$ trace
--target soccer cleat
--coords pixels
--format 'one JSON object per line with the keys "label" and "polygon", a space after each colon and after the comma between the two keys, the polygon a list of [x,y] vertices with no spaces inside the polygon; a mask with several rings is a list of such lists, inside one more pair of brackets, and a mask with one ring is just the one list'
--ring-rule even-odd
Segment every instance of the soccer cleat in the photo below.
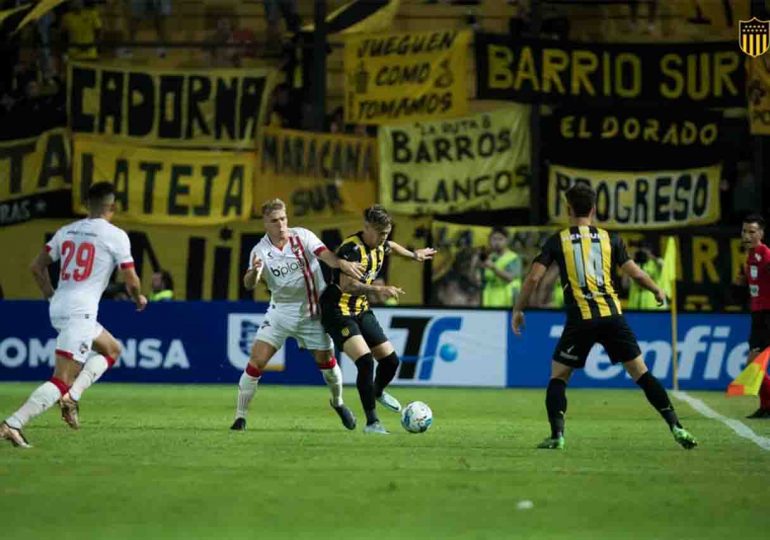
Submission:
{"label": "soccer cleat", "polygon": [[383,392],[381,396],[377,397],[377,401],[381,404],[387,409],[393,412],[397,413],[401,411],[401,405],[399,401],[387,392]]}
{"label": "soccer cleat", "polygon": [[561,450],[565,448],[565,439],[562,435],[558,437],[554,438],[549,437],[545,439],[540,443],[537,446],[538,449],[554,449]]}
{"label": "soccer cleat", "polygon": [[753,413],[745,417],[748,419],[770,419],[770,409],[760,407]]}
{"label": "soccer cleat", "polygon": [[246,430],[246,419],[241,417],[237,418],[236,418],[230,429],[236,431],[242,431]]}
{"label": "soccer cleat", "polygon": [[377,421],[370,424],[368,424],[364,427],[363,432],[366,433],[385,434],[389,434],[389,433],[382,424],[381,422]]}
{"label": "soccer cleat", "polygon": [[79,406],[78,402],[72,399],[67,392],[59,401],[61,409],[61,414],[62,418],[68,426],[75,430],[79,430]]}
{"label": "soccer cleat", "polygon": [[24,436],[21,430],[13,428],[4,422],[0,426],[0,438],[9,440],[14,446],[22,448],[32,448]]}
{"label": "soccer cleat", "polygon": [[349,430],[354,430],[356,427],[356,419],[351,410],[345,405],[335,406],[330,400],[330,404],[335,411],[339,416],[342,423],[345,428]]}
{"label": "soccer cleat", "polygon": [[672,433],[676,442],[686,449],[692,449],[696,447],[698,443],[697,442],[693,435],[683,428],[675,426],[672,430]]}

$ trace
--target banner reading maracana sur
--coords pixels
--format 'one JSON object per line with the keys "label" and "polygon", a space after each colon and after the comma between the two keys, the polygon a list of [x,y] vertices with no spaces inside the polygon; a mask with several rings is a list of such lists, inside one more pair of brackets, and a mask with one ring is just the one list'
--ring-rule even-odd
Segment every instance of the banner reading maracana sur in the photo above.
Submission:
{"label": "banner reading maracana sur", "polygon": [[380,150],[380,202],[396,213],[417,214],[445,214],[476,210],[485,210],[529,206],[530,147],[529,106],[519,105],[458,119],[411,124],[406,126],[382,126],[378,134]]}
{"label": "banner reading maracana sur", "polygon": [[443,30],[436,31],[350,35],[346,36],[344,52],[345,86],[345,118],[348,123],[369,124],[389,124],[466,115],[468,105],[467,70],[468,48],[471,36],[470,31]]}
{"label": "banner reading maracana sur", "polygon": [[359,213],[365,208],[376,202],[379,165],[376,138],[335,134],[326,134],[268,127],[264,129],[260,142],[260,165],[254,189],[255,212],[259,211],[262,202],[277,196],[287,203],[287,212],[290,217],[319,216],[332,216],[344,212]]}
{"label": "banner reading maracana sur", "polygon": [[99,142],[83,137],[76,137],[74,144],[73,177],[73,203],[75,212],[86,213],[81,201],[91,183],[108,181],[116,185],[118,210],[125,220],[156,224],[191,225],[206,225],[242,221],[249,218],[253,201],[252,190],[256,157],[250,153],[176,150],[172,151]]}
{"label": "banner reading maracana sur", "polygon": [[68,116],[72,133],[86,134],[130,142],[144,146],[157,145],[181,147],[209,147],[239,149],[252,149],[256,143],[257,134],[275,78],[275,70],[261,68],[227,69],[157,69],[145,67],[126,67],[74,62],[69,64],[68,95]]}
{"label": "banner reading maracana sur", "polygon": [[577,182],[589,183],[597,192],[596,219],[598,224],[619,229],[638,229],[667,228],[714,223],[720,219],[719,183],[721,178],[721,164],[676,170],[642,171],[605,171],[569,168],[559,165],[551,165],[549,169],[548,205],[550,221],[564,225],[568,220],[565,192]]}

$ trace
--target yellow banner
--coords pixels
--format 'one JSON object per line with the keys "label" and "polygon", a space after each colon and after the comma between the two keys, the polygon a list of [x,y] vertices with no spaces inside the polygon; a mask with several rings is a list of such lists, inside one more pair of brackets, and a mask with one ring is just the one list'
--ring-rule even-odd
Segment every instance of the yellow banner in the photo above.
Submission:
{"label": "yellow banner", "polygon": [[69,189],[70,144],[66,128],[55,128],[32,138],[0,142],[0,201],[4,201],[62,189]]}
{"label": "yellow banner", "polygon": [[145,223],[183,225],[210,225],[249,219],[253,198],[252,191],[254,176],[255,154],[218,151],[163,150],[99,142],[83,137],[76,137],[74,144],[73,189],[73,205],[76,212],[85,213],[82,200],[90,185],[99,181],[108,181],[116,185],[118,207],[125,219]]}
{"label": "yellow banner", "polygon": [[719,183],[721,176],[721,165],[716,165],[687,169],[663,171],[601,171],[569,168],[559,165],[550,165],[549,172],[548,206],[551,222],[565,224],[569,221],[564,193],[577,182],[589,183],[597,192],[596,224],[618,229],[668,228],[713,223],[720,219]]}
{"label": "yellow banner", "polygon": [[[264,231],[261,219],[234,223],[227,226],[209,226],[189,228],[138,223],[117,219],[115,224],[127,231],[131,240],[133,257],[146,294],[150,292],[152,273],[160,269],[168,270],[172,275],[175,286],[175,297],[180,300],[245,299],[254,297],[253,293],[242,288],[242,277],[249,263],[250,250],[262,238]],[[47,239],[59,228],[69,222],[64,220],[37,220],[31,222],[0,229],[0,245],[8,247],[5,256],[0,259],[0,284],[7,299],[34,299],[42,297],[31,275],[23,269],[39,253]],[[422,305],[422,273],[425,265],[393,255],[389,259],[388,282],[403,288],[407,294],[400,296],[401,304]],[[289,221],[289,226],[302,226],[315,232],[330,249],[336,248],[344,238],[362,228],[362,217],[333,218]],[[397,221],[392,238],[404,246],[424,247],[425,230],[430,224],[425,220],[404,220]],[[264,301],[270,297],[267,290],[260,286],[255,297]]]}
{"label": "yellow banner", "polygon": [[746,60],[747,74],[747,93],[751,135],[770,135],[770,53]]}
{"label": "yellow banner", "polygon": [[391,124],[464,115],[468,109],[467,66],[468,49],[471,36],[469,31],[446,30],[408,33],[354,34],[346,36],[344,52],[345,82],[345,117],[347,122],[361,124]]}
{"label": "yellow banner", "polygon": [[380,147],[380,202],[394,212],[411,214],[454,213],[481,209],[485,210],[529,206],[530,147],[529,106],[516,105],[507,108],[458,119],[412,124],[407,126],[381,127],[378,135]]}
{"label": "yellow banner", "polygon": [[209,147],[251,150],[255,145],[264,110],[275,80],[275,70],[254,68],[244,69],[157,69],[145,67],[124,67],[102,64],[71,62],[69,66],[68,91],[68,116],[73,133],[89,134],[144,145],[157,145],[181,147]]}
{"label": "yellow banner", "polygon": [[354,212],[358,214],[365,208],[376,202],[378,170],[377,141],[373,138],[307,132],[274,128],[265,128],[260,143],[260,166],[255,187],[254,205],[256,214],[264,201],[278,196],[287,203],[289,217],[305,217],[332,216],[342,212]]}

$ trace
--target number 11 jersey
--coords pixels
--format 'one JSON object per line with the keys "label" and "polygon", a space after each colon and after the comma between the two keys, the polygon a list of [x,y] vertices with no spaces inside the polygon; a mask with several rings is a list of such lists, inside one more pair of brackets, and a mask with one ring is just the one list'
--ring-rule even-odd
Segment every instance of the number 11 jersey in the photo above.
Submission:
{"label": "number 11 jersey", "polygon": [[52,316],[87,315],[97,316],[99,300],[108,283],[114,268],[118,266],[123,269],[132,267],[134,263],[131,254],[129,237],[124,231],[101,218],[93,219],[87,218],[62,227],[44,247],[53,261],[60,261],[59,280],[49,310]]}

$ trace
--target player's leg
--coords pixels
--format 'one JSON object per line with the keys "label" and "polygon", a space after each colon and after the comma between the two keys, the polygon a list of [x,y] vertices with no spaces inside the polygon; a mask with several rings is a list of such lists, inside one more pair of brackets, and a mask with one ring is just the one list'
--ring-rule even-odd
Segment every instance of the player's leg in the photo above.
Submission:
{"label": "player's leg", "polygon": [[[379,420],[376,410],[376,402],[374,386],[374,363],[373,356],[363,336],[358,333],[352,334],[360,331],[354,321],[344,328],[348,330],[349,336],[342,344],[342,349],[348,357],[356,359],[357,375],[356,384],[363,410],[366,416],[367,424],[364,431],[374,433],[387,433]],[[353,326],[357,329],[352,331]]]}
{"label": "player's leg", "polygon": [[374,385],[375,397],[385,408],[394,412],[401,412],[401,406],[399,401],[385,390],[396,375],[399,365],[399,358],[372,311],[367,311],[362,314],[361,321],[361,331],[372,352],[374,358],[377,362]]}
{"label": "player's leg", "polygon": [[239,380],[236,414],[234,422],[231,427],[232,430],[241,431],[246,429],[246,418],[249,406],[257,390],[258,384],[264,369],[270,360],[280,347],[261,339],[258,332],[257,338],[252,346],[250,357],[245,369]]}
{"label": "player's leg", "polygon": [[38,416],[50,408],[68,391],[81,369],[81,364],[74,360],[70,352],[57,349],[54,374],[49,380],[35,389],[23,405],[0,425],[0,437],[9,440],[13,445],[26,448],[30,446],[22,433],[22,429],[29,421]]}
{"label": "player's leg", "polygon": [[344,403],[342,396],[343,387],[342,384],[342,373],[334,354],[333,349],[319,350],[314,348],[311,352],[318,367],[331,393],[330,405],[337,413],[345,428],[352,430],[356,428],[356,419],[352,412]]}

